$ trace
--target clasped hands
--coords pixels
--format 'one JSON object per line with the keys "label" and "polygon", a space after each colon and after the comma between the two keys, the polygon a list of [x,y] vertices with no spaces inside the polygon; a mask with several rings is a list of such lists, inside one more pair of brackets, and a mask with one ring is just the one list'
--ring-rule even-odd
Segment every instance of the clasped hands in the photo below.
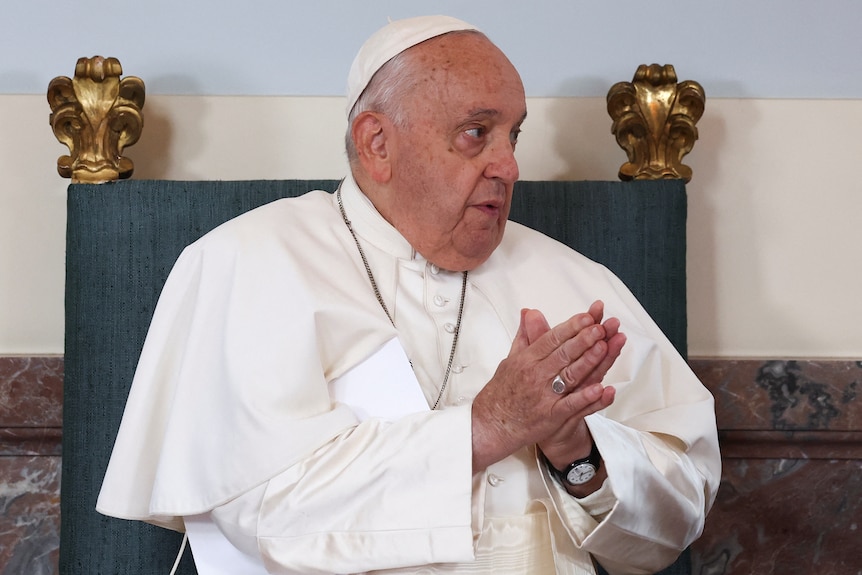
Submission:
{"label": "clasped hands", "polygon": [[[617,317],[603,320],[604,303],[596,300],[587,312],[578,314],[551,328],[541,311],[525,309],[521,311],[520,325],[508,355],[499,365],[493,377],[474,400],[472,410],[473,448],[473,470],[478,472],[525,446],[536,444],[548,460],[559,469],[589,454],[592,440],[583,418],[608,406],[614,401],[615,389],[601,384],[603,378],[619,356],[626,340]],[[558,374],[565,383],[565,391],[559,395],[552,390],[552,382]]]}

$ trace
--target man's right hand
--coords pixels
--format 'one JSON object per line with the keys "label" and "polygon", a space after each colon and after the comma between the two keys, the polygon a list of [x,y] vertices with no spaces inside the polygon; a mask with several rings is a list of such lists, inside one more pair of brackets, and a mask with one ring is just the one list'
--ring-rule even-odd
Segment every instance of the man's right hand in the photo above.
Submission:
{"label": "man's right hand", "polygon": [[[584,457],[591,449],[591,440],[583,418],[608,406],[613,402],[615,390],[600,383],[619,355],[626,340],[615,317],[602,322],[603,302],[595,302],[587,312],[575,315],[551,329],[542,313],[536,310],[522,310],[520,325],[509,354],[500,364],[494,376],[475,398],[472,411],[473,447],[473,470],[478,472],[527,445],[538,444],[550,460],[572,460],[582,453]],[[552,391],[552,381],[559,373],[567,387],[562,395]]]}

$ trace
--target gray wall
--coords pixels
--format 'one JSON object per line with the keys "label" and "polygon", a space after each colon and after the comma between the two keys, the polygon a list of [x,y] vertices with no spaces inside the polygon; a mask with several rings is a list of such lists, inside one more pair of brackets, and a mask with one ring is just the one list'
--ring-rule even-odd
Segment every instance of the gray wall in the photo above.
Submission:
{"label": "gray wall", "polygon": [[630,0],[470,0],[245,0],[240,2],[221,0],[3,0],[0,33],[0,94],[43,94],[51,77],[73,74],[75,57],[98,55],[118,57],[126,75],[145,77],[149,94],[342,96],[350,60],[364,39],[390,18],[442,12],[463,18],[483,29],[506,52],[523,74],[528,96],[604,96],[610,83],[630,78],[639,63],[674,63],[680,80],[695,79],[705,87],[708,97],[777,98],[862,98],[862,3],[857,0],[656,0],[649,2]]}

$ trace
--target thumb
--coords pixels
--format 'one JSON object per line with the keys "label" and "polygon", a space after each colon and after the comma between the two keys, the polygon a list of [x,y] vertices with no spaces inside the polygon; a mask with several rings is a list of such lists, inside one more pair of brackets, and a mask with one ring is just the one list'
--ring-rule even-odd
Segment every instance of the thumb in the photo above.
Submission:
{"label": "thumb", "polygon": [[522,322],[529,344],[533,343],[551,329],[544,315],[539,310],[525,310],[522,313]]}
{"label": "thumb", "polygon": [[526,326],[526,320],[525,320],[527,313],[531,310],[525,309],[520,310],[520,319],[518,329],[513,340],[510,351],[510,355],[514,352],[522,350],[528,347],[530,343]]}
{"label": "thumb", "polygon": [[511,351],[519,351],[525,349],[545,333],[551,329],[545,317],[541,312],[537,310],[525,308],[521,310],[519,327],[512,344]]}

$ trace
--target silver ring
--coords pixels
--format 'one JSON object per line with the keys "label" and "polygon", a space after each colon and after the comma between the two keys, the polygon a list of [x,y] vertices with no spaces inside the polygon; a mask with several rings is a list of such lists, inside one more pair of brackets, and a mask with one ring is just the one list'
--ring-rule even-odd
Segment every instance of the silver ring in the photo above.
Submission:
{"label": "silver ring", "polygon": [[552,388],[553,392],[560,395],[564,393],[566,389],[566,384],[559,374],[554,378],[552,384]]}

